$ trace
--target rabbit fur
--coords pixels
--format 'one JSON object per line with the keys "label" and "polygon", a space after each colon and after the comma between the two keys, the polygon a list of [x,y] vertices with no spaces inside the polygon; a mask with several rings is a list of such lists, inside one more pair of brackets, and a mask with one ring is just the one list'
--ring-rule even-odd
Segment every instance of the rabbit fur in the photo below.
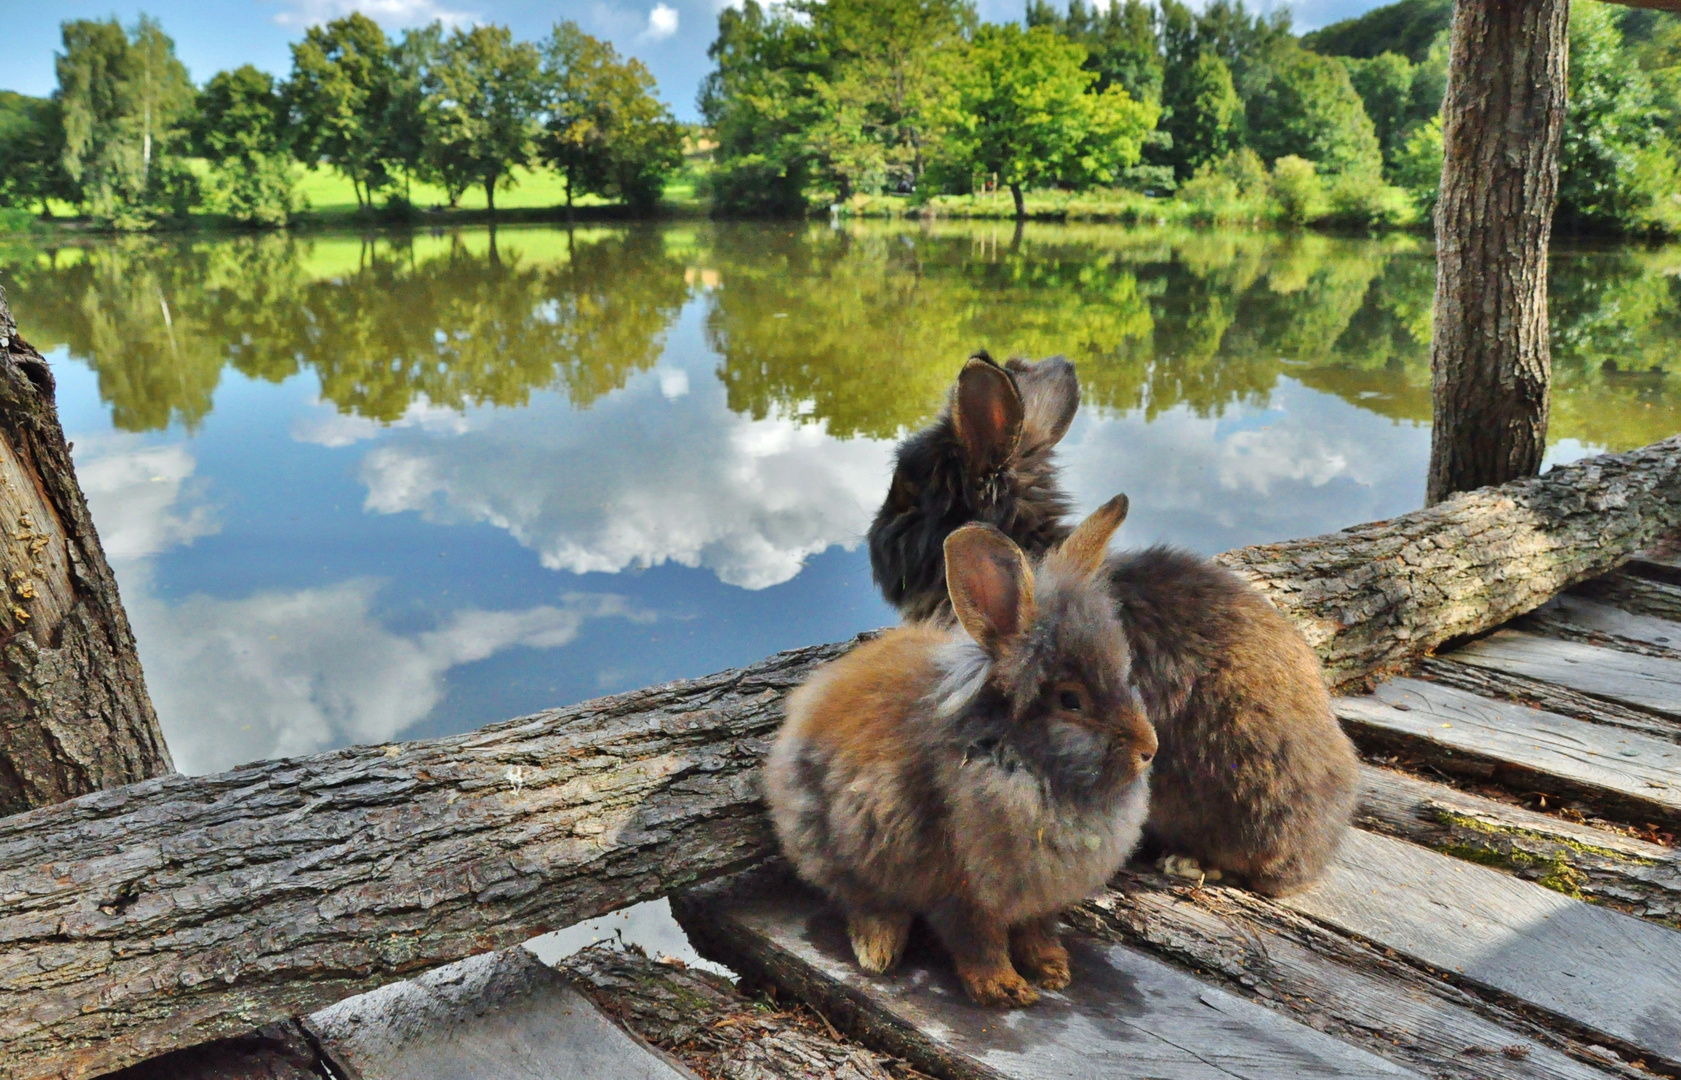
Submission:
{"label": "rabbit fur", "polygon": [[1128,677],[1128,650],[1100,575],[1105,545],[1126,511],[1120,496],[1098,511],[1033,567],[1015,544],[991,525],[971,524],[954,530],[943,544],[958,627],[914,623],[888,632],[822,668],[789,698],[787,719],[767,760],[766,797],[782,848],[802,878],[824,890],[844,909],[857,962],[867,971],[886,972],[900,957],[914,916],[922,916],[951,954],[965,991],[981,1004],[1023,1005],[1038,998],[1023,973],[1042,986],[1059,989],[1069,981],[1067,954],[1056,937],[1059,912],[1100,888],[1136,846],[1147,808],[1147,769],[1157,743]]}
{"label": "rabbit fur", "polygon": [[[1194,857],[1204,868],[1235,876],[1257,891],[1277,895],[1303,887],[1323,873],[1347,829],[1356,800],[1358,757],[1333,715],[1319,660],[1293,625],[1241,579],[1206,559],[1166,546],[1110,556],[1104,571],[1129,648],[1132,678],[1160,741],[1145,835],[1151,846]],[[928,556],[943,536],[969,515],[994,523],[1030,554],[1046,550],[1067,529],[1056,516],[1065,505],[1050,455],[1079,402],[1072,366],[1058,357],[1033,364],[1015,359],[1002,368],[983,358],[967,363],[939,420],[901,445],[893,485],[870,533],[873,573],[889,600],[908,618],[948,619],[942,563]],[[1002,416],[998,424],[961,424],[957,417]]]}

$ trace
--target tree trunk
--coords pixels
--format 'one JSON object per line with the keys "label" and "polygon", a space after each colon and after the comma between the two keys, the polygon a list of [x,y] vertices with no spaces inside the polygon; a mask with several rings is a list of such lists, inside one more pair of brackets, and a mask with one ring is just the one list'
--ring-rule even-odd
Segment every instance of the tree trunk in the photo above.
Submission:
{"label": "tree trunk", "polygon": [[490,214],[494,216],[495,210],[494,194],[495,188],[495,178],[487,178],[484,183],[487,199],[487,206]]}
{"label": "tree trunk", "polygon": [[1445,159],[1437,216],[1438,256],[1432,351],[1434,421],[1426,503],[1432,505],[1454,493],[1536,474],[1543,456],[1548,418],[1550,367],[1547,307],[1547,256],[1558,181],[1558,154],[1566,101],[1568,0],[1458,0],[1455,8],[1449,86],[1445,103]]}
{"label": "tree trunk", "polygon": [[9,814],[169,773],[173,767],[143,680],[133,636],[80,489],[56,412],[53,377],[39,353],[21,338],[0,289],[0,579],[0,814]]}
{"label": "tree trunk", "polygon": [[1013,197],[1015,209],[1015,219],[1018,223],[1025,220],[1025,207],[1023,190],[1020,183],[1013,182],[1009,185]]}
{"label": "tree trunk", "polygon": [[[310,1010],[401,977],[684,887],[764,857],[774,845],[757,793],[757,763],[782,716],[782,695],[845,644],[781,654],[744,669],[613,697],[445,739],[256,764],[214,777],[169,777],[0,820],[0,1078],[83,1077]],[[1317,538],[1236,550],[1220,558],[1266,593],[1309,636],[1338,682],[1396,666],[1448,639],[1491,628],[1681,528],[1681,435],[1635,452],[1587,460],[1500,488],[1469,493],[1394,520]]]}

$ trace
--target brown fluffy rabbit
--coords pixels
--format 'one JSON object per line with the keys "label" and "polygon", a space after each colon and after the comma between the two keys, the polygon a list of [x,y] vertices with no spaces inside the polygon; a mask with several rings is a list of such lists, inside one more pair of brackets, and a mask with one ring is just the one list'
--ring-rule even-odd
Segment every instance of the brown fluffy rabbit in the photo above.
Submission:
{"label": "brown fluffy rabbit", "polygon": [[[1318,658],[1288,620],[1236,576],[1200,556],[1171,548],[1157,547],[1110,557],[1105,574],[1131,653],[1132,677],[1160,739],[1146,833],[1152,844],[1195,858],[1204,868],[1236,875],[1255,890],[1277,895],[1304,886],[1322,873],[1345,833],[1355,804],[1358,764],[1354,749],[1332,714]],[[943,417],[902,444],[892,488],[869,534],[873,568],[887,598],[910,618],[943,615],[944,566],[928,553],[969,514],[994,523],[1031,554],[1047,550],[1067,533],[1059,517],[1047,521],[1045,508],[1066,505],[1048,455],[1068,426],[1079,398],[1071,366],[1059,359],[998,366],[982,358],[965,366]]]}
{"label": "brown fluffy rabbit", "polygon": [[1058,913],[1101,887],[1137,844],[1147,805],[1147,769],[1157,743],[1128,677],[1128,658],[1117,617],[1099,576],[1106,544],[1125,514],[1126,499],[1119,496],[1082,523],[1034,569],[1014,543],[993,527],[973,524],[956,530],[943,543],[959,630],[916,624],[891,631],[817,671],[788,701],[788,718],[767,761],[766,794],[781,845],[801,876],[843,906],[855,955],[863,970],[880,973],[898,962],[914,916],[921,915],[952,954],[962,986],[978,1004],[1023,1005],[1039,996],[1022,974],[1050,989],[1068,984],[1067,954],[1058,940]]}

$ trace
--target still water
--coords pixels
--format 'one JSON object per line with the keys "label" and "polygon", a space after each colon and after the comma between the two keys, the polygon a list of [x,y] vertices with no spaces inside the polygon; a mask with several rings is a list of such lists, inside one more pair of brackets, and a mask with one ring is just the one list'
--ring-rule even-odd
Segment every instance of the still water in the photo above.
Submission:
{"label": "still water", "polygon": [[[694,223],[659,227],[119,241],[0,248],[0,275],[24,333],[53,362],[76,464],[138,637],[149,686],[179,768],[206,773],[253,759],[455,732],[546,707],[747,662],[786,647],[838,639],[891,620],[872,588],[862,537],[886,485],[895,437],[929,418],[967,353],[1069,354],[1079,366],[1086,402],[1061,455],[1082,511],[1121,490],[1133,497],[1128,542],[1174,541],[1203,552],[1320,532],[1404,512],[1420,504],[1428,448],[1431,251],[1419,240],[1082,228],[735,226]],[[1553,266],[1555,385],[1552,461],[1636,446],[1681,430],[1681,249],[1561,250]]]}

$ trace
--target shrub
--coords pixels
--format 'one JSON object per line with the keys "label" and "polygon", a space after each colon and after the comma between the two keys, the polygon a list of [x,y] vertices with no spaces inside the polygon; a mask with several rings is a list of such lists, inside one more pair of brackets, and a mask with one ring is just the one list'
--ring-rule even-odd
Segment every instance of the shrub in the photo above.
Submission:
{"label": "shrub", "polygon": [[1387,228],[1407,225],[1418,219],[1418,211],[1407,192],[1382,180],[1376,172],[1351,172],[1333,178],[1327,195],[1328,211],[1324,220],[1331,224],[1368,228]]}
{"label": "shrub", "polygon": [[1313,163],[1295,155],[1284,155],[1274,162],[1270,183],[1270,191],[1277,215],[1283,222],[1299,225],[1315,219],[1323,213],[1325,206],[1324,186]]}

